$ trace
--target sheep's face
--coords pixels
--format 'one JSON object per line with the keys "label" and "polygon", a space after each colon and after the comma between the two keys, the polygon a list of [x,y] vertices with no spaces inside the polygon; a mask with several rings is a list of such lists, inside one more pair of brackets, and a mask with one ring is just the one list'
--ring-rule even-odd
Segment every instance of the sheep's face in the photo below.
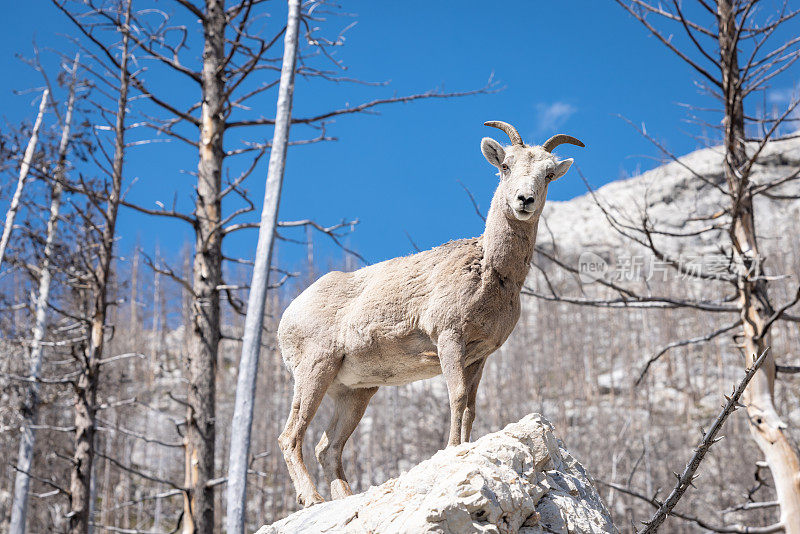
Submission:
{"label": "sheep's face", "polygon": [[491,138],[483,138],[481,145],[482,152],[489,163],[498,168],[500,177],[499,192],[505,200],[505,210],[507,215],[521,221],[531,220],[542,212],[549,183],[565,174],[573,162],[572,158],[559,162],[554,155],[539,146],[515,145],[504,147]]}

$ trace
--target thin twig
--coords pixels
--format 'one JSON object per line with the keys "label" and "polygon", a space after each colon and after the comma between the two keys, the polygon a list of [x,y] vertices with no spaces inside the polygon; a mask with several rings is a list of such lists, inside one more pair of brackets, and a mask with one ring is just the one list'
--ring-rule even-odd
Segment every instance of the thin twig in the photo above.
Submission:
{"label": "thin twig", "polygon": [[725,396],[726,400],[722,410],[713,423],[710,429],[705,433],[691,458],[667,499],[662,503],[645,528],[640,534],[655,534],[664,521],[671,513],[688,488],[693,485],[695,474],[706,454],[712,445],[721,438],[716,437],[729,415],[742,406],[738,401],[753,377],[766,359],[768,347],[746,372],[743,378],[730,396]]}
{"label": "thin twig", "polygon": [[[706,530],[719,533],[734,534],[770,534],[783,531],[783,526],[781,523],[770,525],[763,527],[752,527],[737,525],[726,525],[720,526],[712,524],[703,519],[692,516],[682,513],[673,511],[671,515],[680,519],[693,523]],[[623,493],[644,501],[656,508],[660,507],[661,503],[654,497],[649,497],[628,487],[623,486],[598,480],[598,483]]]}
{"label": "thin twig", "polygon": [[711,340],[741,325],[740,319],[729,325],[702,336],[673,342],[665,346],[656,354],[647,360],[636,381],[634,386],[639,386],[645,377],[651,365],[657,361],[660,357],[670,350],[678,347],[706,342]]}

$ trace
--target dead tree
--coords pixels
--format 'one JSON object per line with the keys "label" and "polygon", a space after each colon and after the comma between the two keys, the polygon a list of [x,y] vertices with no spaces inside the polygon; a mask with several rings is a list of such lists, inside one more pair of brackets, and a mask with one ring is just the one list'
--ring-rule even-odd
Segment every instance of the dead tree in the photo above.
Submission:
{"label": "dead tree", "polygon": [[21,162],[18,180],[16,188],[6,215],[6,219],[2,235],[0,239],[0,266],[1,268],[5,253],[11,234],[22,194],[30,169],[39,136],[39,130],[41,126],[46,108],[49,94],[49,90],[45,89],[43,92],[37,116],[32,129],[30,138]]}
{"label": "dead tree", "polygon": [[[702,220],[687,220],[683,229],[666,228],[649,217],[646,204],[638,216],[623,215],[595,196],[595,200],[611,226],[625,238],[649,251],[653,258],[695,283],[720,289],[716,299],[698,299],[685,295],[648,295],[623,282],[596,280],[606,295],[572,297],[558,292],[551,284],[546,291],[529,291],[538,298],[604,308],[624,307],[690,309],[731,317],[731,321],[707,334],[672,343],[647,362],[645,370],[662,355],[676,347],[704,343],[735,330],[746,369],[769,347],[770,328],[778,321],[798,321],[789,311],[800,299],[800,291],[779,306],[774,305],[768,293],[768,281],[776,279],[765,264],[756,229],[754,199],[764,195],[774,200],[799,198],[791,188],[800,180],[800,161],[796,172],[768,180],[755,179],[755,169],[761,164],[759,159],[768,143],[793,138],[797,135],[781,135],[781,128],[792,121],[791,115],[800,102],[796,97],[779,113],[758,115],[748,103],[776,77],[796,63],[800,55],[800,37],[795,37],[774,45],[770,40],[779,28],[794,20],[800,10],[790,11],[785,3],[775,11],[759,0],[696,0],[697,19],[687,16],[687,4],[674,0],[662,4],[645,0],[615,0],[665,46],[695,70],[700,78],[699,84],[721,105],[713,108],[693,109],[692,120],[707,128],[718,128],[718,136],[710,142],[722,146],[724,179],[720,181],[691,169],[641,129],[641,133],[656,144],[667,160],[674,160],[724,199],[716,212],[703,215]],[[753,437],[763,453],[774,480],[781,516],[775,525],[754,528],[764,532],[800,532],[800,464],[794,447],[788,442],[786,426],[774,407],[774,388],[776,372],[775,355],[770,350],[743,395]],[[692,239],[700,235],[717,238],[727,262],[721,272],[711,273],[696,269],[664,250],[664,240]],[[542,258],[577,276],[580,271],[559,259],[554,251],[540,249]],[[686,36],[684,46],[665,29],[671,24]],[[747,527],[729,526],[727,532],[745,531]],[[711,114],[723,120],[704,120],[704,114]]]}
{"label": "dead tree", "polygon": [[[257,228],[259,223],[240,219],[255,209],[243,186],[272,144],[268,142],[225,142],[232,131],[238,135],[246,127],[264,128],[275,125],[274,117],[253,116],[246,107],[278,84],[277,76],[259,83],[252,81],[280,71],[280,60],[270,56],[285,27],[271,28],[270,38],[261,37],[262,29],[254,26],[265,12],[265,4],[257,0],[243,0],[227,6],[224,0],[187,1],[174,0],[179,12],[171,16],[158,5],[137,1],[131,14],[131,25],[138,29],[130,34],[131,44],[140,50],[140,61],[167,73],[162,86],[149,79],[146,70],[131,74],[130,83],[157,111],[144,116],[146,125],[177,143],[197,151],[194,209],[190,214],[175,208],[152,209],[122,200],[122,205],[144,214],[166,217],[188,224],[194,233],[195,246],[191,277],[186,279],[167,266],[156,267],[183,287],[191,299],[191,325],[188,332],[187,358],[188,392],[186,400],[187,428],[185,463],[185,490],[184,532],[211,532],[215,527],[214,492],[220,481],[215,472],[216,372],[221,335],[221,291],[235,309],[240,306],[223,279],[223,238],[243,229]],[[101,30],[109,26],[119,29],[120,23],[114,12],[98,1],[78,2],[51,0],[77,28],[80,40],[111,64],[119,67],[119,61]],[[431,98],[444,98],[489,92],[493,85],[460,93],[433,92],[379,99],[307,117],[293,118],[292,122],[317,129],[316,137],[289,142],[289,146],[329,140],[324,127],[331,118],[373,110],[381,105]],[[310,6],[301,19],[311,45],[299,55],[298,76],[336,82],[355,82],[337,73],[341,66],[334,61],[334,70],[315,66],[315,61],[331,61],[326,48],[342,45],[341,38],[327,39],[316,36]],[[170,83],[185,83],[192,87],[190,99],[176,100]],[[225,174],[237,156],[250,157],[237,176],[229,179]],[[202,37],[195,41],[189,27],[199,24]]]}
{"label": "dead tree", "polygon": [[258,358],[261,353],[261,333],[264,323],[264,312],[266,305],[270,266],[272,262],[272,246],[275,236],[275,227],[278,222],[278,207],[280,200],[292,115],[292,100],[294,92],[294,77],[297,60],[297,45],[300,26],[300,0],[290,0],[284,48],[277,108],[275,115],[275,131],[272,139],[261,223],[258,232],[258,243],[247,305],[238,380],[236,386],[236,399],[231,426],[230,457],[228,464],[228,532],[244,532],[245,524],[244,514],[247,501],[247,467],[250,457],[250,434],[253,423],[253,410],[258,369]]}
{"label": "dead tree", "polygon": [[258,240],[248,300],[236,392],[234,412],[231,427],[227,506],[227,533],[243,533],[245,528],[247,473],[258,366],[273,244],[278,216],[278,211],[289,137],[296,65],[301,4],[300,0],[289,0],[289,11],[284,43],[284,51],[276,113],[276,119],[266,183],[264,203],[258,235]]}
{"label": "dead tree", "polygon": [[54,248],[60,217],[63,189],[63,183],[71,137],[71,131],[78,81],[78,66],[79,56],[76,55],[72,68],[67,104],[58,151],[57,160],[53,174],[50,205],[42,264],[39,268],[38,293],[35,306],[35,320],[30,347],[30,367],[24,403],[22,408],[23,420],[20,436],[11,520],[9,532],[13,534],[24,534],[28,504],[28,499],[35,444],[35,427],[38,421],[39,399],[39,385],[43,359],[43,343],[47,328],[49,309],[49,297],[51,285]]}
{"label": "dead tree", "polygon": [[[91,494],[97,421],[97,397],[107,326],[108,298],[116,232],[117,218],[122,197],[123,167],[126,148],[125,136],[130,84],[129,61],[132,52],[129,28],[132,0],[125,2],[118,5],[117,19],[121,37],[119,46],[120,54],[117,71],[118,85],[113,88],[116,93],[116,110],[109,114],[98,104],[100,114],[112,124],[98,126],[113,130],[113,151],[108,183],[104,181],[99,194],[83,180],[71,188],[88,196],[87,209],[79,212],[88,231],[90,241],[95,245],[84,249],[82,262],[87,268],[82,284],[86,289],[88,303],[85,318],[88,333],[82,356],[78,358],[79,372],[73,385],[74,393],[75,442],[70,485],[70,533],[81,534],[89,531],[91,522]],[[113,68],[109,67],[106,72],[113,75]],[[100,148],[104,141],[97,139]],[[105,162],[97,162],[103,168]]]}

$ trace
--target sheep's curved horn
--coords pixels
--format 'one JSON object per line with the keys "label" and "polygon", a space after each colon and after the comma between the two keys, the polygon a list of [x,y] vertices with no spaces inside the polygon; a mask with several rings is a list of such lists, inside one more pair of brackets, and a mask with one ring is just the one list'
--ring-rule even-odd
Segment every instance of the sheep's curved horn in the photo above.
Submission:
{"label": "sheep's curved horn", "polygon": [[575,145],[581,147],[585,147],[584,143],[576,138],[569,135],[563,134],[557,134],[548,139],[542,146],[548,152],[552,152],[553,149],[561,144],[567,143]]}
{"label": "sheep's curved horn", "polygon": [[515,127],[505,122],[501,121],[488,121],[484,122],[485,127],[486,126],[497,128],[505,132],[509,137],[513,145],[517,145],[524,146],[523,140]]}

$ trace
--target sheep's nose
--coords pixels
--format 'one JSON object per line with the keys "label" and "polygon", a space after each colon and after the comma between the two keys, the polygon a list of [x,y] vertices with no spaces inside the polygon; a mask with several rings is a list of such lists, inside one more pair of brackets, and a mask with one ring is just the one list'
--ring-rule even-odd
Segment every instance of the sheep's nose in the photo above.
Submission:
{"label": "sheep's nose", "polygon": [[527,207],[535,202],[535,197],[531,195],[525,195],[521,194],[517,197],[520,202],[521,202],[523,206]]}

